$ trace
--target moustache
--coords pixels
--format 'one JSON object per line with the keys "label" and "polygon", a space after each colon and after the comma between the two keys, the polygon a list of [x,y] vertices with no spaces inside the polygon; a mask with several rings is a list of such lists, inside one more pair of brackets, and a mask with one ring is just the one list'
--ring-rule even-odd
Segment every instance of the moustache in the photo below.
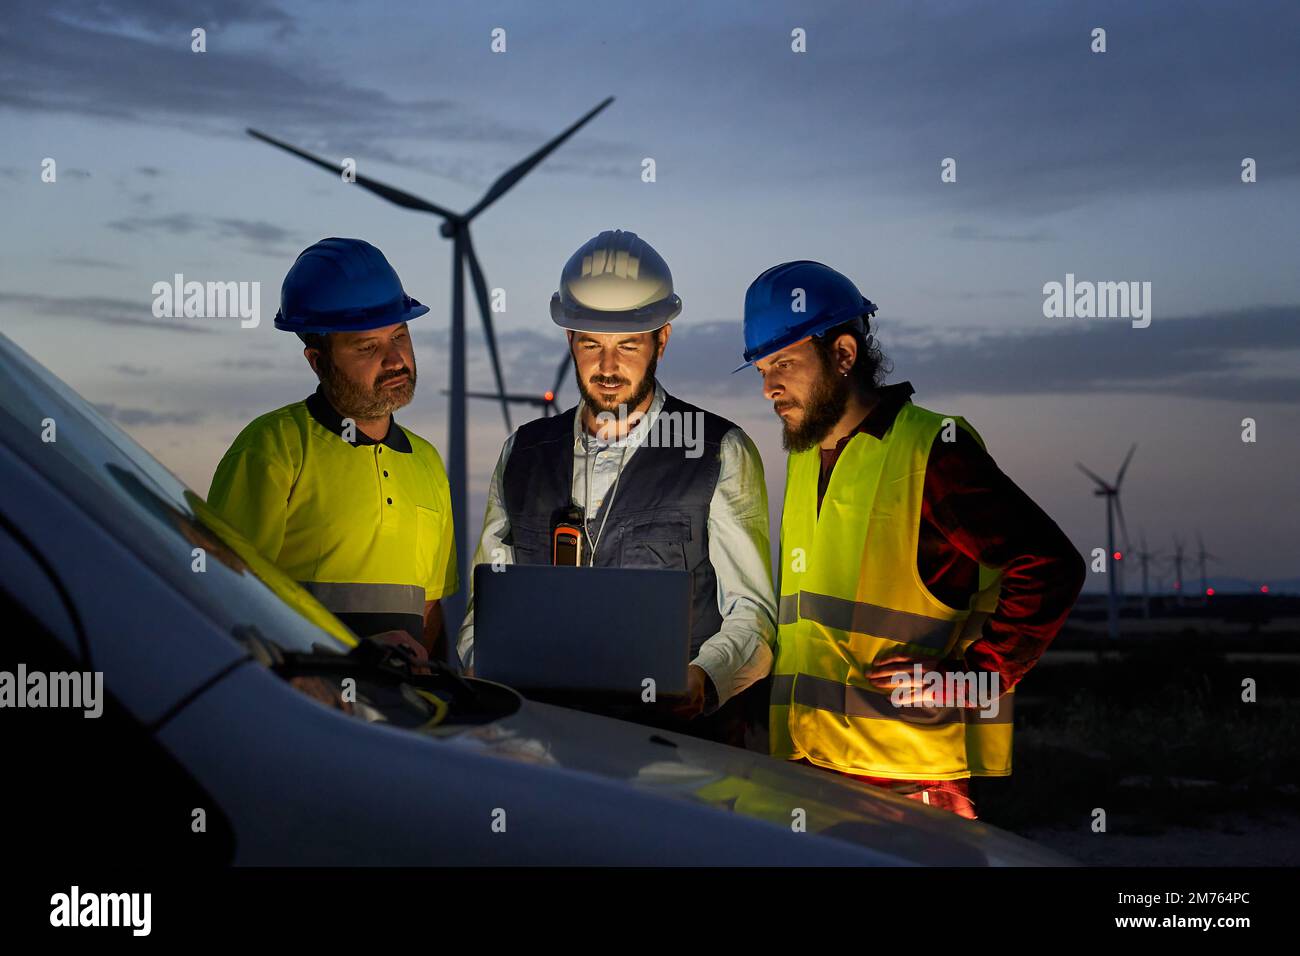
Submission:
{"label": "moustache", "polygon": [[391,381],[406,379],[410,379],[410,373],[406,370],[402,370],[381,378],[376,379],[375,386],[380,387]]}

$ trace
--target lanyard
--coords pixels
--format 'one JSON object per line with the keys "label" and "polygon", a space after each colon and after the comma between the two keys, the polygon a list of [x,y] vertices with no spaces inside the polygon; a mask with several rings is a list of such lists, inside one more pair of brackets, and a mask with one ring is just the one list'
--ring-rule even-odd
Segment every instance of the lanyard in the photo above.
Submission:
{"label": "lanyard", "polygon": [[596,454],[587,447],[584,436],[585,477],[584,492],[583,527],[588,539],[591,543],[589,566],[594,566],[596,552],[612,507],[614,498],[625,462],[627,451],[627,443],[623,445],[614,482],[604,504],[604,513],[595,538],[591,536],[587,523],[590,512],[590,495],[593,472],[593,460]]}

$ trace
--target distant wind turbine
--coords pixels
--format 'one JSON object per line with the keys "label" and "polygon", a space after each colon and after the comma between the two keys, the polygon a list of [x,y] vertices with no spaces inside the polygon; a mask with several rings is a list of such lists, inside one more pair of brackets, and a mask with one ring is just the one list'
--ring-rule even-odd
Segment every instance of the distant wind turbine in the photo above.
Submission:
{"label": "distant wind turbine", "polygon": [[503,399],[509,403],[530,405],[541,408],[543,417],[548,417],[559,412],[557,401],[559,390],[571,362],[570,356],[567,351],[558,368],[551,388],[540,394],[507,393],[471,391],[466,393],[466,398],[496,400]]}
{"label": "distant wind turbine", "polygon": [[1211,595],[1207,577],[1206,564],[1208,560],[1218,560],[1217,556],[1206,551],[1202,537],[1198,530],[1197,535],[1198,551],[1197,555],[1201,584],[1201,594],[1202,600],[1208,602],[1208,597]]}
{"label": "distant wind turbine", "polygon": [[1140,549],[1137,553],[1141,566],[1142,576],[1143,618],[1150,618],[1149,565],[1161,557],[1160,552],[1151,552],[1148,548],[1144,533],[1140,533]]}
{"label": "distant wind turbine", "polygon": [[1077,461],[1076,466],[1096,483],[1097,487],[1093,494],[1106,497],[1107,533],[1108,600],[1108,636],[1113,640],[1119,637],[1118,614],[1117,574],[1114,569],[1117,564],[1114,534],[1115,517],[1118,517],[1127,548],[1128,535],[1119,496],[1120,489],[1126,471],[1136,449],[1135,443],[1124,460],[1112,485]]}
{"label": "distant wind turbine", "polygon": [[1184,601],[1184,583],[1183,572],[1184,542],[1179,536],[1174,535],[1174,554],[1172,560],[1175,575],[1174,580],[1174,589],[1176,593],[1176,602],[1180,607]]}

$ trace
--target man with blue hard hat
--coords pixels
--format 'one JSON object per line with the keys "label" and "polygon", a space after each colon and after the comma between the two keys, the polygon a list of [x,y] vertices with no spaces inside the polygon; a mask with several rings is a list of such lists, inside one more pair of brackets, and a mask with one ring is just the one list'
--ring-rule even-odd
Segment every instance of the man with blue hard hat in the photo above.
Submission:
{"label": "man with blue hard hat", "polygon": [[1059,631],[1083,584],[1084,561],[1055,523],[995,465],[975,430],[963,419],[913,405],[911,383],[883,385],[885,363],[868,322],[877,309],[847,277],[820,263],[796,260],[767,269],[747,289],[744,308],[745,361],[762,375],[763,393],[783,422],[783,445],[789,453],[780,545],[778,633],[769,720],[772,755],[807,762],[974,819],[969,777],[1011,774],[1013,689]]}
{"label": "man with blue hard hat", "polygon": [[284,280],[275,328],[296,333],[305,344],[303,354],[320,382],[313,396],[258,417],[239,434],[216,469],[207,501],[226,520],[360,636],[377,636],[441,659],[444,626],[440,602],[458,588],[448,479],[435,446],[394,421],[392,412],[411,403],[418,375],[407,322],[430,311],[404,291],[397,275],[378,248],[358,239],[327,238],[302,251]]}

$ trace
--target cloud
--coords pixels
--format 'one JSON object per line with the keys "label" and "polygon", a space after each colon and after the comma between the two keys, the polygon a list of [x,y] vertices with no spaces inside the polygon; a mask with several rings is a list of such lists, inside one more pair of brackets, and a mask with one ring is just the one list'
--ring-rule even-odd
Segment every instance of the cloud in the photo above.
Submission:
{"label": "cloud", "polygon": [[243,356],[237,359],[223,359],[213,363],[215,367],[237,370],[263,370],[282,369],[291,367],[288,363],[280,362],[269,359]]}
{"label": "cloud", "polygon": [[269,26],[278,31],[277,36],[283,37],[294,31],[293,19],[277,4],[258,0],[95,0],[94,4],[77,4],[74,11],[63,11],[56,15],[63,21],[106,29],[117,29],[128,25],[159,33],[173,33],[179,30],[188,37],[190,30],[196,26],[211,31],[219,31],[238,26]]}
{"label": "cloud", "polygon": [[936,299],[954,299],[964,301],[993,300],[1003,300],[1028,298],[1030,293],[1022,289],[996,289],[987,291],[979,290],[966,290],[959,292],[947,292],[935,291],[931,293]]}
{"label": "cloud", "polygon": [[106,417],[126,426],[143,426],[177,424],[186,425],[196,424],[203,419],[205,413],[195,410],[179,412],[162,412],[139,407],[124,407],[109,403],[93,403],[96,410]]}
{"label": "cloud", "polygon": [[[637,107],[666,150],[680,149],[683,131],[699,131],[703,148],[728,144],[710,165],[719,175],[759,153],[765,161],[745,179],[778,178],[879,196],[904,196],[958,209],[1041,215],[1123,195],[1235,189],[1241,156],[1254,155],[1273,182],[1300,176],[1300,125],[1275,121],[1292,112],[1294,37],[1300,28],[1300,6],[1261,0],[1222,18],[1209,8],[1100,2],[1086,15],[1060,4],[935,5],[828,2],[806,12],[811,52],[797,58],[772,37],[789,29],[771,7],[738,3],[697,6],[687,35],[669,25],[639,29],[622,72],[605,37],[625,23],[611,6],[562,31],[526,5],[512,13],[539,42],[510,48],[511,67],[547,71],[547,58],[583,51],[592,78],[634,77],[651,63],[674,65],[656,77],[654,104]],[[37,0],[17,0],[11,20],[22,26],[0,34],[0,55],[8,66],[0,106],[44,115],[59,113],[155,123],[232,137],[249,124],[326,156],[395,163],[478,186],[554,133],[531,116],[506,122],[509,106],[476,108],[455,97],[402,98],[330,66],[373,55],[378,44],[335,35],[326,21],[310,20],[311,44],[288,9],[255,0],[226,4],[106,0],[56,12]],[[626,175],[642,155],[629,143],[604,141],[598,128],[586,132],[541,169],[549,174]],[[1037,242],[1034,230],[959,231],[953,239]],[[412,28],[456,35],[470,26],[456,14],[423,22],[412,4]],[[199,23],[209,29],[209,53],[190,53],[188,30]],[[1090,52],[1090,30],[1099,21],[1108,28],[1108,52]],[[939,185],[939,160],[957,159],[959,183]],[[458,76],[468,65],[460,53],[449,56],[447,70]],[[1212,64],[1188,53],[1209,44],[1215,52]],[[833,129],[834,149],[808,148]],[[449,155],[458,144],[476,147],[471,155]]]}
{"label": "cloud", "polygon": [[204,227],[199,218],[189,213],[174,213],[147,217],[142,216],[130,217],[110,221],[106,224],[109,228],[127,233],[162,232],[172,235],[187,235],[197,232]]}
{"label": "cloud", "polygon": [[292,240],[297,236],[295,232],[265,221],[225,217],[215,219],[214,222],[219,232],[217,238],[236,238],[245,239],[260,244],[269,244]]}
{"label": "cloud", "polygon": [[0,292],[0,307],[10,307],[61,320],[87,321],[116,326],[137,326],[154,330],[189,334],[212,334],[212,330],[195,324],[169,319],[158,319],[152,316],[152,297],[142,297],[139,301],[102,296],[60,296],[40,294]]}
{"label": "cloud", "polygon": [[143,367],[123,363],[111,366],[112,369],[120,374],[132,377],[143,377],[152,374],[153,370]]}
{"label": "cloud", "polygon": [[[37,0],[18,0],[8,19],[23,28],[0,32],[0,58],[6,62],[5,83],[0,86],[0,107],[47,116],[64,113],[109,120],[152,123],[240,138],[245,125],[257,127],[324,155],[393,162],[483,185],[509,164],[478,155],[463,159],[427,156],[427,143],[511,146],[522,156],[555,133],[506,123],[448,98],[398,99],[381,90],[360,86],[341,72],[323,68],[314,43],[295,58],[293,45],[280,42],[295,32],[293,17],[276,5],[249,0],[229,4],[208,0],[192,10],[179,0],[107,0],[79,7],[72,13],[53,11]],[[621,148],[589,137],[567,148],[569,162]],[[189,31],[196,25],[209,30],[209,52],[200,54],[190,50]],[[230,26],[241,29],[222,35],[222,44],[214,49],[214,37]],[[269,42],[274,55],[257,46]]]}
{"label": "cloud", "polygon": [[1274,374],[1256,358],[1260,352],[1291,354],[1300,365],[1300,306],[1286,306],[1186,317],[1154,318],[1149,329],[1135,329],[1125,320],[1073,320],[1057,329],[984,331],[969,338],[939,339],[924,347],[912,345],[889,350],[888,329],[883,332],[885,348],[894,362],[897,377],[907,377],[928,393],[1005,395],[1056,394],[1160,394],[1233,401],[1300,402],[1300,376]]}
{"label": "cloud", "polygon": [[[805,180],[927,200],[938,208],[1044,215],[1105,199],[1240,188],[1240,159],[1267,156],[1275,181],[1300,177],[1300,124],[1276,120],[1294,113],[1295,37],[1300,29],[1300,6],[1278,0],[1239,5],[1225,18],[1211,6],[1103,2],[1082,9],[1068,4],[824,4],[804,17],[811,49],[793,69],[789,52],[750,34],[772,30],[755,16],[728,36],[732,48],[750,50],[749,63],[735,63],[734,85],[763,97],[760,106],[738,102],[736,116],[768,136],[765,167],[786,177],[796,168]],[[1108,30],[1108,52],[1091,53],[1091,29],[1101,24]],[[772,115],[782,116],[785,145],[758,123]],[[957,160],[958,182],[940,184],[940,161]],[[800,144],[826,137],[836,146],[813,153]],[[757,138],[738,131],[744,149],[759,149]],[[1213,63],[1191,52],[1213,48]],[[754,74],[761,69],[780,79],[779,85]]]}
{"label": "cloud", "polygon": [[93,268],[115,270],[120,270],[125,267],[120,263],[94,257],[82,256],[60,256],[53,258],[54,262],[70,266],[84,268]]}
{"label": "cloud", "polygon": [[[1071,320],[1068,325],[1042,329],[987,329],[963,330],[918,326],[895,319],[907,335],[893,335],[889,322],[880,326],[882,345],[895,370],[891,380],[910,379],[922,395],[1159,394],[1223,400],[1300,403],[1300,374],[1280,374],[1259,358],[1270,355],[1276,364],[1300,366],[1300,306],[1285,306],[1185,317],[1155,317],[1149,329],[1135,329],[1125,320]],[[687,397],[693,394],[759,397],[759,378],[753,369],[730,375],[740,362],[744,339],[739,321],[714,321],[675,329],[660,369],[661,380]],[[551,355],[563,347],[535,332],[511,332],[498,335],[508,381],[518,380],[533,388],[546,387]],[[478,387],[490,387],[490,374],[479,343],[473,343],[470,354]]]}
{"label": "cloud", "polygon": [[283,251],[282,243],[291,242],[301,245],[295,232],[266,221],[231,217],[200,217],[186,212],[150,216],[131,216],[110,221],[105,225],[117,231],[133,234],[158,233],[175,236],[201,234],[218,241],[231,239],[244,241],[247,249],[260,254],[273,254]]}
{"label": "cloud", "polygon": [[1034,243],[1055,240],[1055,236],[1046,230],[1040,229],[1016,234],[991,232],[982,227],[966,224],[953,226],[949,238],[961,240],[974,241],[1020,242]]}

